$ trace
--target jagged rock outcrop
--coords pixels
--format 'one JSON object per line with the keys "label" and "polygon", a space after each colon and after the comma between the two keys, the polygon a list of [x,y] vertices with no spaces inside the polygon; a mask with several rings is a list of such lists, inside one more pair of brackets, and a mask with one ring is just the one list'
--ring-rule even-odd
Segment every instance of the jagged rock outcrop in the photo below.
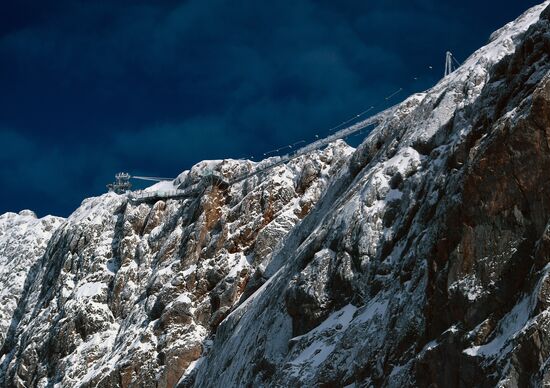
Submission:
{"label": "jagged rock outcrop", "polygon": [[[37,250],[35,270],[28,273],[23,294],[18,303],[20,319],[6,332],[7,338],[2,354],[0,385],[41,386],[175,386],[190,363],[198,359],[208,346],[208,340],[219,324],[244,295],[251,294],[262,282],[261,271],[269,262],[273,249],[295,224],[305,217],[315,204],[331,177],[339,171],[353,150],[343,142],[338,142],[325,149],[227,189],[212,186],[200,198],[160,201],[153,204],[132,204],[125,195],[108,194],[86,200],[56,231],[49,241],[47,250],[38,251],[45,241],[12,241],[12,250],[19,250],[19,243]],[[244,161],[214,161],[201,163],[177,178],[173,185],[184,187],[196,183],[206,170],[215,170],[229,178],[253,167],[252,163]],[[16,260],[8,248],[2,252]]]}
{"label": "jagged rock outcrop", "polygon": [[547,1],[494,34],[488,46],[473,54],[460,69],[425,93],[413,96],[397,108],[392,119],[378,127],[353,155],[345,171],[329,188],[314,210],[283,242],[265,273],[272,275],[267,284],[226,319],[219,328],[211,350],[198,369],[195,386],[417,386],[540,386],[549,384],[550,331],[547,306],[547,224],[550,217],[550,188],[547,176],[549,158],[550,12]]}
{"label": "jagged rock outcrop", "polygon": [[40,219],[31,211],[25,210],[18,213],[7,213],[0,216],[0,282],[1,286],[0,297],[0,349],[9,345],[5,343],[6,336],[11,327],[17,324],[18,314],[16,310],[19,301],[28,287],[24,282],[30,273],[37,271],[36,263],[43,254],[52,235],[62,222],[63,218],[48,216]]}
{"label": "jagged rock outcrop", "polygon": [[[0,386],[191,387],[247,386],[506,387],[550,385],[550,177],[550,12],[549,0],[494,33],[488,45],[472,55],[463,66],[426,92],[414,95],[396,107],[355,151],[341,142],[228,188],[212,186],[201,197],[136,205],[122,195],[109,194],[87,200],[66,220],[51,220],[46,238],[2,244],[7,234],[0,217],[0,259],[31,269],[11,292],[10,307],[1,311],[3,340],[0,371]],[[247,161],[203,162],[179,176],[173,184],[184,188],[197,183],[208,169],[228,177],[236,176],[254,167]],[[35,253],[17,255],[23,248]]]}

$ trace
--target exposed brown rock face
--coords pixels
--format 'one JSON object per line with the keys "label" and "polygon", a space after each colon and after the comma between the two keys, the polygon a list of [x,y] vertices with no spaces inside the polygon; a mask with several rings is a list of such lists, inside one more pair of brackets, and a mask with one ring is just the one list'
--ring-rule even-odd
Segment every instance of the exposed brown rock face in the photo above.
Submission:
{"label": "exposed brown rock face", "polygon": [[[470,150],[463,162],[461,183],[462,189],[461,199],[446,220],[439,246],[447,246],[434,252],[431,286],[433,290],[432,298],[428,299],[428,336],[433,338],[452,325],[459,327],[455,333],[446,336],[443,348],[428,352],[420,362],[419,380],[427,384],[435,381],[440,386],[475,384],[485,381],[484,385],[526,386],[540,380],[530,380],[539,372],[550,355],[550,350],[540,344],[550,339],[548,330],[528,327],[504,360],[490,364],[472,351],[464,353],[462,348],[472,341],[474,346],[490,343],[504,328],[496,326],[527,295],[537,298],[547,299],[545,288],[538,289],[537,284],[546,284],[546,273],[543,269],[550,259],[549,255],[543,259],[539,254],[550,215],[550,182],[547,172],[550,168],[550,115],[550,89],[548,20],[543,18],[513,54],[498,65],[478,104],[497,107],[502,110],[481,110],[481,114],[474,116],[474,128],[467,140]],[[538,311],[522,311],[520,319],[546,320],[544,310]],[[511,117],[503,107],[516,107],[517,113]],[[481,297],[467,298],[472,289],[476,293],[481,292]],[[499,380],[499,371],[505,371],[507,378]],[[494,92],[503,89],[503,85],[509,86],[498,94]],[[531,346],[531,352],[525,352],[526,346]],[[442,368],[448,372],[441,375]]]}
{"label": "exposed brown rock face", "polygon": [[[411,97],[395,111],[395,118],[379,127],[351,158],[347,173],[337,179],[302,224],[286,238],[283,248],[277,252],[267,273],[274,274],[267,286],[245,307],[229,316],[219,328],[211,352],[200,367],[195,381],[197,386],[249,382],[254,386],[342,386],[354,383],[360,386],[433,386],[444,387],[483,386],[539,386],[549,383],[550,331],[548,324],[548,244],[550,150],[548,146],[550,65],[548,11],[525,34],[513,30],[533,16],[529,13],[497,33],[488,47],[470,57],[463,69],[425,94]],[[237,334],[241,331],[254,332],[249,338]],[[494,55],[497,45],[503,54]]]}
{"label": "exposed brown rock face", "polygon": [[[188,366],[206,352],[209,340],[219,324],[239,301],[254,274],[256,281],[261,280],[262,268],[269,263],[272,250],[300,219],[295,213],[303,212],[301,202],[316,203],[328,181],[328,177],[339,170],[353,149],[340,142],[324,150],[228,189],[212,186],[201,198],[133,205],[125,197],[111,194],[88,200],[65,222],[55,220],[56,234],[36,243],[28,242],[28,249],[36,249],[35,269],[26,276],[25,289],[13,293],[23,294],[17,307],[22,322],[3,333],[7,338],[3,351],[0,385],[45,386],[56,384],[75,386],[174,387]],[[246,162],[222,161],[208,163],[208,167],[229,176],[249,167]],[[196,183],[204,166],[200,164],[179,178],[183,185]],[[307,162],[314,171],[314,179],[302,176],[302,165]],[[4,254],[12,252],[4,247]]]}

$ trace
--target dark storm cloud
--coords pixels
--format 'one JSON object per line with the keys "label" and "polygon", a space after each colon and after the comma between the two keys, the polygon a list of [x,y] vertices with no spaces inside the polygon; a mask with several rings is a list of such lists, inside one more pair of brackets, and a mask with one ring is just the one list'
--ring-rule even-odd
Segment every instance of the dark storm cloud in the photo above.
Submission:
{"label": "dark storm cloud", "polygon": [[378,101],[402,86],[404,95],[427,87],[441,76],[443,55],[448,47],[463,58],[486,40],[491,31],[531,4],[499,3],[499,8],[472,1],[461,2],[461,6],[428,0],[322,1],[232,2],[220,0],[163,1],[66,1],[48,2],[25,0],[8,5],[0,18],[0,142],[3,146],[0,175],[4,187],[1,211],[30,207],[41,213],[68,214],[84,197],[100,193],[117,170],[159,175],[175,175],[203,158],[262,156],[262,152],[302,139],[308,139]]}

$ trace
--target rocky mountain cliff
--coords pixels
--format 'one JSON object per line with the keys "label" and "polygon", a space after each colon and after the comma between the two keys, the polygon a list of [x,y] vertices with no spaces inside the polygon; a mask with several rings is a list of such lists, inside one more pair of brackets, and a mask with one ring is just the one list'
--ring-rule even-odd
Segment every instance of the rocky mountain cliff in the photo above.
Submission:
{"label": "rocky mountain cliff", "polygon": [[27,288],[25,280],[29,277],[29,273],[33,273],[38,270],[36,263],[44,253],[53,233],[63,222],[62,218],[48,216],[38,220],[34,213],[28,210],[18,213],[7,213],[0,216],[0,279],[1,289],[0,294],[1,298],[0,309],[0,348],[4,345],[10,326],[15,325],[18,319],[16,312],[19,300]]}
{"label": "rocky mountain cliff", "polygon": [[[87,200],[66,220],[51,218],[38,220],[28,212],[0,216],[0,257],[3,306],[0,311],[0,385],[21,387],[80,386],[84,387],[355,386],[493,387],[542,386],[550,384],[550,151],[550,4],[548,0],[493,34],[488,45],[477,51],[456,71],[429,90],[412,96],[396,107],[356,150],[340,142],[227,188],[213,186],[200,197],[135,205],[124,195],[108,194]],[[206,170],[214,170],[230,179],[254,168],[251,161],[205,161],[179,176],[171,185],[184,188],[197,183]]]}

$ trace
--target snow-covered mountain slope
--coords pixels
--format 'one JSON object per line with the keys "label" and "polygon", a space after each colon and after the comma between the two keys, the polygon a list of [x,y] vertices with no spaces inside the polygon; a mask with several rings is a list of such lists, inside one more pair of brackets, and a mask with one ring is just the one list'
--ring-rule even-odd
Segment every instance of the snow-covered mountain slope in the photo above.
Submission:
{"label": "snow-covered mountain slope", "polygon": [[[219,324],[239,300],[250,294],[249,288],[263,280],[256,270],[268,265],[274,248],[293,226],[306,216],[324,190],[330,178],[336,175],[354,150],[342,142],[337,142],[325,149],[224,190],[214,187],[197,199],[159,201],[154,204],[132,204],[125,195],[108,194],[88,200],[59,227],[49,242],[48,249],[38,262],[36,271],[29,272],[25,281],[26,287],[17,307],[21,317],[7,334],[7,345],[3,349],[0,385],[43,386],[174,386],[190,363],[198,359]],[[200,163],[191,170],[180,175],[173,185],[186,187],[195,183],[207,169],[213,169],[229,177],[253,168],[253,163],[246,161],[213,161]],[[27,247],[38,244],[20,241]]]}
{"label": "snow-covered mountain slope", "polygon": [[52,235],[62,222],[62,218],[47,216],[39,220],[32,211],[25,210],[18,213],[7,213],[0,216],[0,337],[0,349],[4,346],[6,335],[11,325],[16,323],[17,318],[16,311],[17,305],[24,291],[29,286],[24,283],[30,271],[37,271],[36,263],[41,258]]}
{"label": "snow-covered mountain slope", "polygon": [[412,96],[397,109],[394,118],[377,128],[353,155],[344,173],[334,180],[323,198],[305,220],[286,237],[267,268],[268,282],[224,321],[218,329],[212,348],[196,370],[195,386],[341,386],[351,384],[363,386],[517,386],[549,384],[550,335],[547,282],[548,261],[547,224],[550,218],[550,183],[547,172],[550,167],[550,41],[549,10],[547,1],[494,34],[490,43],[470,57],[461,68],[425,93]]}
{"label": "snow-covered mountain slope", "polygon": [[[2,310],[3,345],[0,357],[0,386],[142,387],[383,386],[393,387],[542,386],[550,384],[550,178],[550,4],[549,0],[493,34],[489,44],[472,55],[462,67],[429,90],[410,97],[355,150],[340,142],[228,188],[212,187],[200,197],[135,205],[125,196],[110,194],[85,200],[80,208],[65,221],[60,221],[48,243],[16,240],[0,248],[0,257],[23,266],[30,256],[16,252],[36,252],[8,310]],[[208,169],[231,178],[255,166],[247,161],[208,161],[197,165],[160,190],[194,185]],[[1,277],[3,288],[11,280]]]}

